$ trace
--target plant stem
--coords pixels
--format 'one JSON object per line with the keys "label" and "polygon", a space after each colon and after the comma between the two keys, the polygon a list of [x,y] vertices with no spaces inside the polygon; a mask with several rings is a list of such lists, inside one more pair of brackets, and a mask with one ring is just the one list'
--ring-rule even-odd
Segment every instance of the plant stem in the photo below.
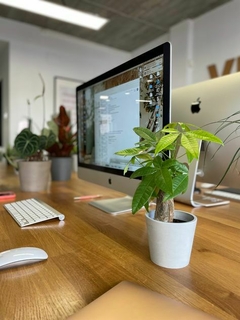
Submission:
{"label": "plant stem", "polygon": [[168,222],[173,222],[174,214],[174,203],[173,199],[167,200],[168,201],[163,201],[164,197],[164,193],[163,191],[159,191],[158,198],[157,196],[156,203],[155,215],[154,219],[159,221]]}

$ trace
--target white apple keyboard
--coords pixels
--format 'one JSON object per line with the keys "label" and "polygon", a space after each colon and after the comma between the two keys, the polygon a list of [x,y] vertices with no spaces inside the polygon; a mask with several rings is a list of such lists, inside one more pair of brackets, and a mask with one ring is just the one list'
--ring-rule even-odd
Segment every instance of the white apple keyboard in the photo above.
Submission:
{"label": "white apple keyboard", "polygon": [[46,221],[52,219],[57,218],[60,220],[64,220],[65,216],[61,213],[56,210],[39,199],[32,198],[30,199],[13,202],[4,205],[4,207],[21,228],[22,227],[29,226],[37,223]]}
{"label": "white apple keyboard", "polygon": [[46,260],[48,257],[47,253],[43,250],[39,248],[33,247],[19,247],[21,248],[16,248],[5,251],[0,253],[0,270],[3,269],[21,266],[21,265],[25,265],[34,263]]}

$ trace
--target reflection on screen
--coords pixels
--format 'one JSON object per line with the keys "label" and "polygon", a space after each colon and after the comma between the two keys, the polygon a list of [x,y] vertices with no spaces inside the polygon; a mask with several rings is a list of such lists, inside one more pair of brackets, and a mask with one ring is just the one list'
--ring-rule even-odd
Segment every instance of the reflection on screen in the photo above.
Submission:
{"label": "reflection on screen", "polygon": [[[115,155],[115,152],[122,149],[131,148],[138,142],[138,138],[133,130],[134,127],[143,126],[149,128],[154,132],[162,128],[163,124],[163,55],[160,55],[144,63],[138,65],[119,74],[97,83],[78,91],[78,122],[81,133],[79,139],[80,162],[115,169],[123,169],[129,159],[121,157]],[[133,171],[138,167],[135,165],[129,168]]]}

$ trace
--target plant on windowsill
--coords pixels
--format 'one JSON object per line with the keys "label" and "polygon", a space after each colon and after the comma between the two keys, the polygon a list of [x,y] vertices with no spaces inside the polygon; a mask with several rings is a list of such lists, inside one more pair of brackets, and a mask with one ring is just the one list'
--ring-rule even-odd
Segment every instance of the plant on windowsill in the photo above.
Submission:
{"label": "plant on windowsill", "polygon": [[[174,197],[186,191],[188,184],[188,168],[193,159],[199,159],[199,140],[207,141],[222,144],[222,140],[211,133],[191,124],[179,123],[169,123],[162,129],[154,133],[147,128],[139,127],[133,129],[135,133],[139,136],[139,141],[133,148],[122,150],[115,153],[120,156],[131,157],[124,170],[124,174],[128,171],[129,165],[137,163],[140,167],[129,178],[142,178],[136,190],[132,202],[132,213],[134,214],[143,207],[147,210],[146,219],[148,228],[148,232],[150,251],[150,255],[153,262],[164,267],[173,268],[180,268],[186,266],[189,262],[197,218],[193,215],[180,211],[174,209]],[[187,156],[188,163],[182,163],[179,154],[180,148],[184,150]],[[194,226],[186,242],[182,237],[186,234],[185,227],[188,229],[190,225]],[[152,232],[158,236],[163,235],[163,239],[158,240],[152,239]],[[156,204],[155,210],[150,211],[150,205],[155,198]],[[181,253],[184,246],[187,250],[186,256],[182,258]],[[164,228],[163,232],[155,230],[155,226]],[[183,223],[177,223],[179,220],[188,221]],[[170,247],[171,240],[173,240],[174,246]],[[168,248],[163,248],[165,242]],[[180,231],[179,239],[177,234]]]}
{"label": "plant on windowsill", "polygon": [[72,155],[75,149],[76,145],[76,131],[74,134],[72,131],[72,127],[70,124],[70,118],[66,111],[65,106],[60,106],[58,115],[48,122],[48,126],[55,134],[57,138],[54,144],[51,145],[47,150],[52,160],[52,180],[69,180],[71,176],[72,168]]}
{"label": "plant on windowsill", "polygon": [[19,171],[20,185],[22,191],[40,191],[46,189],[49,181],[51,162],[48,157],[46,151],[56,140],[56,137],[52,130],[44,128],[45,118],[45,83],[40,73],[40,77],[42,84],[42,93],[35,97],[34,101],[41,98],[43,103],[43,128],[39,134],[33,133],[30,128],[26,128],[21,131],[15,138],[13,147],[14,153],[14,158],[6,156],[7,160],[11,164]]}

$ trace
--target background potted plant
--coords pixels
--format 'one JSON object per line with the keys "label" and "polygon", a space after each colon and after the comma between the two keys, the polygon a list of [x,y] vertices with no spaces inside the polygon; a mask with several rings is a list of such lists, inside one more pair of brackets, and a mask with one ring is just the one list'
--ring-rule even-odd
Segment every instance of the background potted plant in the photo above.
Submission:
{"label": "background potted plant", "polygon": [[[46,189],[48,185],[50,175],[51,161],[46,154],[46,150],[56,141],[56,137],[52,130],[44,127],[45,121],[45,84],[41,74],[39,74],[42,85],[42,92],[34,98],[33,102],[40,98],[41,98],[43,103],[43,128],[39,134],[32,133],[31,126],[30,127],[31,121],[29,121],[29,127],[22,130],[16,137],[14,141],[14,145],[10,156],[6,153],[5,155],[8,162],[14,166],[19,172],[20,186],[22,191],[41,191]],[[28,106],[30,106],[30,103],[28,99]]]}
{"label": "background potted plant", "polygon": [[[240,135],[239,131],[240,121],[240,111],[238,111],[222,119],[217,120],[209,123],[203,126],[203,128],[210,128],[216,135],[220,134],[223,138],[224,146],[231,143],[235,143],[236,148],[229,162],[217,184],[215,188],[221,184],[224,180],[224,179],[231,168],[237,169],[237,173],[240,170],[236,168],[239,164],[240,152],[239,142]],[[213,160],[220,150],[222,146],[218,146],[215,151],[210,154],[209,149],[209,143],[207,143],[205,147],[203,166],[203,170],[207,165],[207,161]]]}
{"label": "background potted plant", "polygon": [[[174,209],[174,197],[186,191],[188,184],[188,168],[193,159],[199,159],[199,140],[208,141],[222,144],[222,140],[211,133],[193,125],[178,122],[168,124],[161,131],[153,132],[146,128],[138,127],[133,129],[135,133],[139,136],[139,142],[132,148],[116,152],[119,156],[130,157],[130,159],[124,170],[124,174],[128,171],[129,165],[136,163],[140,166],[129,178],[142,178],[135,192],[132,202],[132,213],[134,214],[143,207],[147,210],[146,217],[150,254],[151,260],[158,265],[169,268],[180,268],[188,265],[190,258],[197,220],[195,215]],[[187,155],[188,163],[182,163],[179,157],[181,147]],[[156,198],[156,205],[155,210],[150,210],[150,203]]]}
{"label": "background potted plant", "polygon": [[54,144],[53,144],[46,150],[48,151],[52,161],[52,167],[51,171],[52,175],[52,180],[69,180],[71,176],[72,168],[72,155],[74,151],[76,144],[76,133],[72,133],[72,127],[70,123],[70,118],[66,111],[65,106],[60,106],[59,110],[59,114],[50,121],[48,123],[49,128],[54,132],[57,138]]}
{"label": "background potted plant", "polygon": [[[14,161],[15,163],[19,158],[19,156],[15,148],[10,146],[9,144],[6,149],[2,153],[2,157],[5,158],[8,165],[13,165]],[[15,167],[16,165],[16,164],[14,165]]]}
{"label": "background potted plant", "polygon": [[47,188],[50,176],[51,161],[48,157],[44,152],[49,146],[55,142],[56,138],[54,134],[51,130],[44,129],[40,135],[33,134],[30,129],[26,128],[21,131],[16,137],[14,143],[14,147],[17,153],[20,160],[17,163],[19,173],[20,185],[22,191],[37,191],[46,190]]}

